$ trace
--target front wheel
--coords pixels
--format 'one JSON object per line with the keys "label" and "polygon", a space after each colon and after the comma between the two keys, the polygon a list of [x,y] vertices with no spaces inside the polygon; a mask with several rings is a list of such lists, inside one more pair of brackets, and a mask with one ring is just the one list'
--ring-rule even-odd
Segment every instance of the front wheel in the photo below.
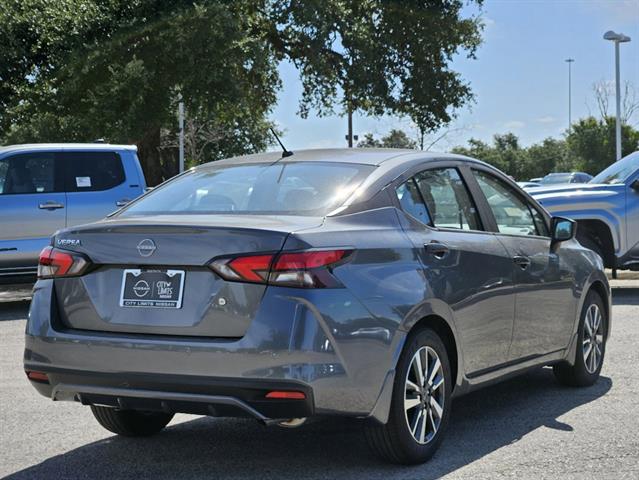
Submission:
{"label": "front wheel", "polygon": [[558,364],[553,367],[554,373],[558,381],[565,385],[577,387],[589,386],[595,383],[599,377],[604,360],[607,324],[606,310],[602,299],[596,292],[590,291],[587,296],[580,317],[576,353],[573,366],[566,363]]}
{"label": "front wheel", "polygon": [[370,424],[366,426],[366,437],[370,447],[378,456],[387,461],[400,464],[416,464],[425,462],[433,455],[440,443],[447,427],[451,405],[451,370],[446,348],[437,333],[429,329],[423,329],[410,336],[398,363],[388,423],[384,425]]}
{"label": "front wheel", "polygon": [[119,435],[133,437],[154,435],[162,430],[173,418],[173,414],[157,412],[146,412],[131,410],[122,410],[110,407],[96,406],[91,405],[91,410],[98,423],[106,429]]}

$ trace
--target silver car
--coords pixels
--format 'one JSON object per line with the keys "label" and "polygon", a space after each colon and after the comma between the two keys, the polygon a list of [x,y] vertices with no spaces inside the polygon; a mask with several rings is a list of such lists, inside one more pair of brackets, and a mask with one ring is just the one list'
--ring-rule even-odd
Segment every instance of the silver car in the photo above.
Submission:
{"label": "silver car", "polygon": [[140,195],[146,187],[144,176],[137,157],[135,146],[96,144],[35,144],[0,147],[0,217],[2,227],[0,231],[0,282],[7,283],[24,281],[35,277],[39,252],[47,245],[52,234],[62,228],[98,220]]}
{"label": "silver car", "polygon": [[27,324],[24,363],[25,373],[37,391],[50,399],[75,401],[90,406],[100,425],[120,435],[143,436],[160,432],[177,411],[204,415],[252,417],[266,425],[299,426],[313,416],[348,416],[362,419],[371,448],[384,459],[401,464],[427,461],[442,440],[451,415],[453,398],[535,366],[552,365],[559,383],[575,386],[593,385],[600,373],[610,328],[610,291],[600,257],[574,240],[574,221],[551,217],[510,179],[485,163],[461,156],[397,150],[351,149],[302,151],[287,157],[271,153],[228,159],[192,169],[157,188],[103,221],[58,232],[40,256],[39,274]]}
{"label": "silver car", "polygon": [[565,185],[527,189],[529,193],[553,215],[560,215],[576,220],[578,224],[577,237],[580,242],[600,255],[607,268],[639,270],[639,152],[635,152],[609,166],[597,175],[587,184]]}

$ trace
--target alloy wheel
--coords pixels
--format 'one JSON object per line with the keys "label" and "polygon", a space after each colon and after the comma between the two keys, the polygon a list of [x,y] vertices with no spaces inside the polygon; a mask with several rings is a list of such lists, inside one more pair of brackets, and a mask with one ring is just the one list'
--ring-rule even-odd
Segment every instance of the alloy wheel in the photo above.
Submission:
{"label": "alloy wheel", "polygon": [[601,312],[597,304],[592,304],[588,308],[584,322],[583,343],[583,357],[586,370],[591,374],[596,372],[602,360],[603,354],[603,337],[604,329]]}
{"label": "alloy wheel", "polygon": [[405,379],[404,400],[405,418],[410,432],[416,442],[423,445],[428,443],[435,437],[443,419],[445,401],[444,374],[442,364],[436,351],[428,346],[418,348],[412,359]]}

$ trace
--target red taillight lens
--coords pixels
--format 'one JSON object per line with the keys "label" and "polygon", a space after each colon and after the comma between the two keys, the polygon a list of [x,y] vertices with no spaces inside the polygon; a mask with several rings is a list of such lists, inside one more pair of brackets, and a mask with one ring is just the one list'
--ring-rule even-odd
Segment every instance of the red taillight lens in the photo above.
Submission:
{"label": "red taillight lens", "polygon": [[337,279],[331,274],[328,268],[345,259],[351,252],[350,250],[341,249],[337,250],[330,250],[284,253],[277,255],[261,255],[241,256],[230,259],[219,259],[212,262],[211,267],[214,271],[227,280],[240,281],[306,288],[336,287],[341,285]]}
{"label": "red taillight lens", "polygon": [[269,391],[265,397],[269,399],[293,399],[302,400],[307,398],[304,392],[296,391]]}
{"label": "red taillight lens", "polygon": [[43,249],[39,256],[38,277],[42,279],[46,278],[81,275],[85,271],[89,264],[86,258],[79,254],[61,250],[48,246]]}
{"label": "red taillight lens", "polygon": [[317,251],[294,253],[284,253],[279,256],[274,268],[275,271],[290,270],[304,270],[327,266],[336,263],[346,256],[347,250],[331,250],[329,251]]}
{"label": "red taillight lens", "polygon": [[43,372],[33,371],[26,371],[25,373],[30,380],[43,383],[49,383],[49,380],[47,374]]}

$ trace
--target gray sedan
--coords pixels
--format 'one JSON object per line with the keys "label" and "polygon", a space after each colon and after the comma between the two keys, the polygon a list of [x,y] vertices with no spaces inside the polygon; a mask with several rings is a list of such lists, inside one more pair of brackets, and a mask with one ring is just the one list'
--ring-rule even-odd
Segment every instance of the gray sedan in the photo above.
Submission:
{"label": "gray sedan", "polygon": [[536,366],[552,365],[559,383],[575,386],[592,385],[599,377],[610,327],[610,292],[600,257],[574,240],[574,221],[551,217],[516,184],[494,168],[467,157],[400,150],[352,149],[303,151],[288,156],[272,153],[234,158],[197,167],[169,181],[102,221],[58,232],[42,254],[26,332],[25,371],[36,391],[54,400],[70,400],[89,405],[99,423],[117,435],[142,436],[159,433],[177,411],[214,416],[250,416],[267,425],[298,427],[309,417],[338,415],[362,418],[371,448],[382,457],[397,464],[427,461],[442,441],[451,414],[452,398]]}

